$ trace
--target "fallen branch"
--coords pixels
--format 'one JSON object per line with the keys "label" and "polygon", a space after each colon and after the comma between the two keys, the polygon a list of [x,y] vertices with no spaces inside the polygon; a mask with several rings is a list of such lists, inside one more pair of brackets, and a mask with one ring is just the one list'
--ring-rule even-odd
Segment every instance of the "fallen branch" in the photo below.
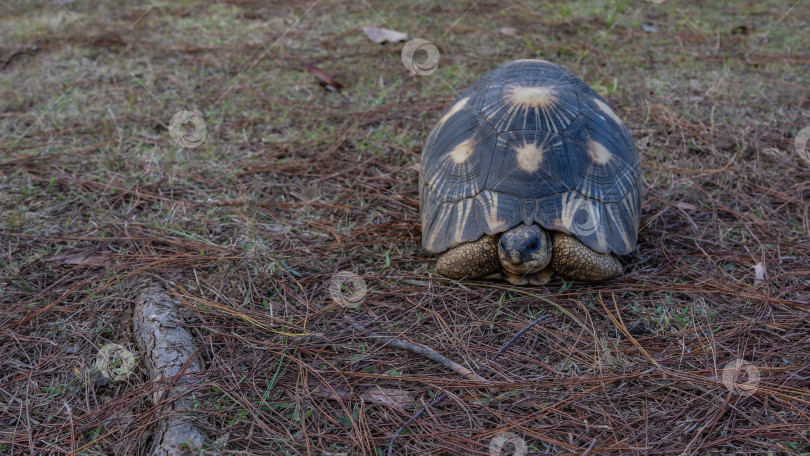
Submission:
{"label": "fallen branch", "polygon": [[346,320],[354,327],[368,336],[381,341],[384,345],[409,351],[427,358],[446,367],[470,380],[489,383],[490,382],[474,372],[425,346],[416,344],[403,340],[380,335],[368,329],[349,316]]}
{"label": "fallen branch", "polygon": [[184,455],[202,446],[207,438],[204,432],[192,423],[192,419],[187,412],[193,410],[193,403],[188,395],[193,385],[189,375],[202,370],[202,364],[195,356],[196,349],[192,337],[181,325],[182,320],[178,312],[176,303],[157,286],[152,286],[142,293],[136,302],[134,316],[135,337],[152,382],[169,383],[170,390],[155,392],[153,398],[154,404],[167,403],[162,409],[164,418],[158,422],[151,449],[148,454],[155,456],[167,456]]}

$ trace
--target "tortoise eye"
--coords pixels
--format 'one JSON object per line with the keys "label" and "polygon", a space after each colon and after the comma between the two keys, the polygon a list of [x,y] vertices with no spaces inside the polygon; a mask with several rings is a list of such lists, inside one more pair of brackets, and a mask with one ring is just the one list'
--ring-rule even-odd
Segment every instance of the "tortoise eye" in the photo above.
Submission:
{"label": "tortoise eye", "polygon": [[533,239],[529,246],[530,250],[534,251],[535,250],[538,248],[538,244],[536,238],[534,241]]}

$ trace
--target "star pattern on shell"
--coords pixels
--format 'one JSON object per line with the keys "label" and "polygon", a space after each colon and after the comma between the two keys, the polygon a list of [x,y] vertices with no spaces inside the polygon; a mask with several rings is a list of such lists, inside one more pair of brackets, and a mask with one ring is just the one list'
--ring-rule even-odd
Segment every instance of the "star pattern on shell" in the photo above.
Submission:
{"label": "star pattern on shell", "polygon": [[506,64],[484,76],[476,85],[464,91],[442,115],[428,137],[420,169],[420,205],[424,246],[428,251],[439,253],[487,234],[501,233],[521,223],[536,223],[546,228],[572,235],[596,252],[626,254],[635,250],[640,218],[641,180],[640,162],[632,139],[624,124],[608,103],[576,76],[561,66],[541,60],[520,60]]}

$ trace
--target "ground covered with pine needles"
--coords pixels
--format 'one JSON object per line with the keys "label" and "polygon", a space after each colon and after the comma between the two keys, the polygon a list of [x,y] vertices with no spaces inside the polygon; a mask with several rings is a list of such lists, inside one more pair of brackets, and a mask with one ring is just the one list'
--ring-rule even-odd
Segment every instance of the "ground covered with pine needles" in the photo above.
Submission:
{"label": "ground covered with pine needles", "polygon": [[[802,2],[586,1],[542,3],[522,1],[396,2],[228,0],[130,3],[78,1],[1,3],[0,23],[0,454],[144,454],[160,414],[152,395],[171,388],[171,382],[149,382],[132,339],[132,304],[145,283],[158,283],[182,305],[183,325],[196,339],[205,370],[195,375],[194,420],[209,433],[208,454],[384,454],[396,432],[393,454],[490,454],[490,448],[511,436],[526,444],[528,454],[808,454],[810,443],[810,164],[795,147],[795,137],[810,124],[810,10]],[[565,65],[607,99],[635,137],[644,169],[644,200],[639,245],[621,278],[600,285],[555,281],[542,288],[516,288],[504,283],[444,280],[431,272],[435,259],[420,248],[417,170],[426,135],[451,101],[485,72],[517,58],[539,58]],[[442,57],[436,72],[414,76],[401,64],[402,43],[375,44],[363,33],[362,26],[381,26],[434,42]],[[417,354],[384,345],[352,325],[428,347],[485,378],[475,382]],[[199,148],[180,147],[167,131],[173,115],[182,110],[199,112],[208,132]],[[134,352],[136,364],[117,380],[103,376],[97,364],[99,350],[114,343]],[[364,297],[348,302],[332,299],[329,280],[341,270],[358,274],[367,288]],[[546,313],[549,317],[520,336],[493,362],[494,355],[518,332]],[[738,359],[744,366],[736,384],[722,379]],[[318,77],[342,84],[341,93],[321,88]]]}

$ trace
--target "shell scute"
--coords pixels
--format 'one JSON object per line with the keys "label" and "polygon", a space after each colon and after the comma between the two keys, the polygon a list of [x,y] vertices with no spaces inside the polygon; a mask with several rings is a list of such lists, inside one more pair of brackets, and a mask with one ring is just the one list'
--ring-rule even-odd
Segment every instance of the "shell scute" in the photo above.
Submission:
{"label": "shell scute", "polygon": [[503,232],[521,223],[537,223],[548,229],[569,233],[597,252],[625,254],[635,249],[640,217],[641,193],[640,163],[632,138],[623,122],[603,98],[562,66],[540,60],[523,60],[508,63],[487,74],[458,97],[442,116],[428,138],[420,168],[420,205],[424,248],[437,254],[464,242],[474,241],[484,235]]}

